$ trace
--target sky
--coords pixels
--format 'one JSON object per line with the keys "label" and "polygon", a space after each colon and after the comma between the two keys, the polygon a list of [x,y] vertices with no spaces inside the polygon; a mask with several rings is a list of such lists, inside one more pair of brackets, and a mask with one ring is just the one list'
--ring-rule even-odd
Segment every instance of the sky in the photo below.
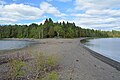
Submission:
{"label": "sky", "polygon": [[84,28],[96,29],[103,30],[120,30],[120,0],[0,0],[0,25],[17,24],[28,24],[35,23],[39,24],[44,22],[46,18],[52,18],[54,22],[60,22],[64,21],[67,22],[67,21],[76,23],[76,25],[81,27]]}

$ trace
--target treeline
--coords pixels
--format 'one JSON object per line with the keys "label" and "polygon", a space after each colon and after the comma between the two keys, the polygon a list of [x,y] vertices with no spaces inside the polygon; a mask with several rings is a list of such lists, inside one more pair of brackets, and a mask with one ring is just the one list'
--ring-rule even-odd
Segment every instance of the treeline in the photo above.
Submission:
{"label": "treeline", "polygon": [[3,25],[0,26],[0,38],[53,38],[57,37],[64,38],[70,38],[85,37],[120,37],[120,32],[118,31],[104,31],[89,29],[84,29],[75,25],[75,23],[68,23],[70,22],[65,23],[64,21],[59,23],[58,22],[54,23],[51,18],[47,19],[46,19],[43,25],[42,22],[40,25],[33,23],[29,25]]}

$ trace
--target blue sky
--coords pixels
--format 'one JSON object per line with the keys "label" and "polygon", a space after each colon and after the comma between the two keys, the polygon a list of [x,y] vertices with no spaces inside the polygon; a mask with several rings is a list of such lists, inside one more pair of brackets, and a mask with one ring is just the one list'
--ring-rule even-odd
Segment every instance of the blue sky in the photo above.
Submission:
{"label": "blue sky", "polygon": [[43,23],[46,18],[52,18],[56,23],[56,21],[60,22],[65,21],[65,22],[69,21],[70,22],[74,22],[79,26],[85,28],[97,29],[102,30],[120,30],[120,0],[0,0],[0,23],[1,25],[8,24],[30,24],[34,22],[35,23],[39,23],[37,24]]}

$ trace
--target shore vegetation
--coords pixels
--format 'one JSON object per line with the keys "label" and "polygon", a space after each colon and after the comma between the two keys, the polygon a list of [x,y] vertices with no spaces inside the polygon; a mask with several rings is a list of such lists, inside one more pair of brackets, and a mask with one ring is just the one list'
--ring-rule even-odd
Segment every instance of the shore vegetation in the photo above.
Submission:
{"label": "shore vegetation", "polygon": [[76,26],[74,22],[72,23],[66,22],[66,24],[63,20],[63,22],[53,22],[53,21],[50,17],[48,20],[47,18],[43,24],[41,23],[39,24],[33,23],[29,25],[16,25],[18,24],[12,25],[1,25],[0,28],[0,38],[34,38],[38,39],[45,38],[56,38],[54,37],[63,38],[72,38],[87,37],[120,37],[120,31],[114,31],[116,30],[109,31],[105,31],[90,29],[86,29],[79,27],[81,26]]}

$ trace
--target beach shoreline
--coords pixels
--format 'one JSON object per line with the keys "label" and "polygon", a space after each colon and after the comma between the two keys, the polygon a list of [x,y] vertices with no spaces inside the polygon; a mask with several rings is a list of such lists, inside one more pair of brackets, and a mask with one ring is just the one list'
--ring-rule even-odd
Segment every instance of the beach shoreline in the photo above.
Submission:
{"label": "beach shoreline", "polygon": [[[82,48],[84,48],[90,52],[92,56],[93,56],[98,59],[106,63],[115,68],[119,71],[120,71],[120,63],[116,61],[105,56],[100,54],[100,53],[94,51],[90,49],[83,44],[84,45],[80,45],[84,47]],[[87,38],[80,40],[81,41],[86,39]]]}
{"label": "beach shoreline", "polygon": [[[60,65],[62,69],[58,73],[60,74],[61,80],[71,80],[69,79],[78,80],[119,80],[120,78],[120,64],[116,63],[115,61],[111,61],[110,59],[100,55],[89,49],[84,46],[83,45],[80,41],[81,40],[86,38],[65,39],[57,39],[53,38],[55,39],[33,39],[30,41],[35,41],[39,43],[37,44],[35,44],[29,47],[24,48],[19,50],[19,49],[14,51],[14,50],[10,52],[8,51],[6,55],[9,54],[14,53],[14,54],[22,52],[40,52],[50,54],[55,54],[61,57],[62,58],[59,62]],[[2,54],[0,54],[0,55],[4,55]],[[1,67],[0,69],[1,71]]]}

